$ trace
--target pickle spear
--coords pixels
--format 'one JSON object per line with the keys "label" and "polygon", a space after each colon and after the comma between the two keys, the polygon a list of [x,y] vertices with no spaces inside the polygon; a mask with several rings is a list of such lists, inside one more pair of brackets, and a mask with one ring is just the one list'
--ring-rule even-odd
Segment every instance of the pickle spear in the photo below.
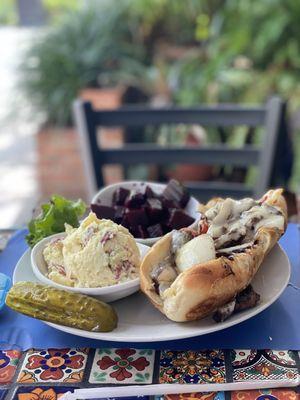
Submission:
{"label": "pickle spear", "polygon": [[6,302],[7,306],[16,311],[29,316],[35,318],[45,321],[89,331],[98,332],[108,332],[113,330],[117,325],[117,315],[114,309],[109,305],[97,299],[81,294],[58,289],[48,285],[44,285],[31,282],[17,282],[9,291],[6,298]]}

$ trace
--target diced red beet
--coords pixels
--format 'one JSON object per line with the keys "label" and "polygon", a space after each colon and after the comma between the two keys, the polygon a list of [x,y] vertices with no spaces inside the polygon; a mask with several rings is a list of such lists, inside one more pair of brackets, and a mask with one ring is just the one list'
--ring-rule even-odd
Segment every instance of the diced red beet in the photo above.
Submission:
{"label": "diced red beet", "polygon": [[170,228],[167,224],[166,220],[165,222],[164,220],[161,225],[162,225],[163,230],[164,234],[165,234],[169,233],[171,229]]}
{"label": "diced red beet", "polygon": [[147,200],[146,204],[146,208],[147,214],[149,218],[150,224],[153,224],[158,221],[164,216],[164,212],[161,201],[158,199],[151,198]]}
{"label": "diced red beet", "polygon": [[168,210],[173,209],[181,209],[180,205],[174,201],[173,200],[167,199],[163,197],[161,198],[161,202],[162,204],[164,209]]}
{"label": "diced red beet", "polygon": [[161,211],[163,210],[162,204],[160,200],[156,198],[149,198],[146,203],[146,207],[149,208],[150,208]]}
{"label": "diced red beet", "polygon": [[173,229],[179,229],[190,225],[194,220],[190,216],[183,212],[182,208],[186,205],[189,199],[189,194],[178,181],[170,180],[162,194],[157,193],[149,186],[144,183],[143,186],[139,184],[134,184],[131,191],[121,186],[113,192],[112,204],[104,204],[97,200],[96,204],[92,204],[91,208],[99,218],[103,218],[110,219],[128,228],[133,235],[140,238],[161,236]]}
{"label": "diced red beet", "polygon": [[189,226],[190,225],[194,222],[194,218],[191,217],[187,214],[181,210],[173,209],[171,211],[169,219],[167,223],[170,229],[178,229]]}
{"label": "diced red beet", "polygon": [[150,186],[146,186],[145,193],[146,199],[150,199],[158,197],[158,196],[153,190]]}
{"label": "diced red beet", "polygon": [[110,206],[97,204],[91,204],[91,210],[95,213],[98,218],[102,218],[107,219],[114,220],[115,212],[114,208]]}
{"label": "diced red beet", "polygon": [[130,226],[139,226],[137,225],[147,226],[149,222],[148,219],[145,209],[132,209],[130,210],[126,210],[126,217],[128,221]]}
{"label": "diced red beet", "polygon": [[115,208],[114,221],[119,224],[122,220],[125,213],[125,207],[121,206],[116,206],[115,205],[114,210]]}
{"label": "diced red beet", "polygon": [[130,230],[134,236],[134,237],[139,238],[148,238],[149,236],[147,231],[146,228],[140,225],[136,226],[138,227],[130,227]]}
{"label": "diced red beet", "polygon": [[166,187],[163,192],[163,196],[167,199],[172,200],[179,204],[181,206],[180,207],[184,208],[188,202],[190,198],[190,196],[186,188],[177,181],[173,179],[168,182],[168,183]]}
{"label": "diced red beet", "polygon": [[124,205],[126,199],[129,195],[130,194],[130,190],[126,189],[122,187],[120,187],[114,191],[113,196],[113,204],[116,205]]}
{"label": "diced red beet", "polygon": [[147,228],[147,232],[148,232],[150,238],[153,238],[162,236],[164,233],[164,232],[163,228],[161,224],[154,224],[156,225],[152,225]]}
{"label": "diced red beet", "polygon": [[145,195],[141,192],[133,190],[132,190],[126,200],[125,205],[127,208],[132,209],[136,209],[141,207],[145,202]]}
{"label": "diced red beet", "polygon": [[130,226],[130,225],[127,218],[127,215],[125,214],[121,222],[121,225],[127,228],[128,230]]}

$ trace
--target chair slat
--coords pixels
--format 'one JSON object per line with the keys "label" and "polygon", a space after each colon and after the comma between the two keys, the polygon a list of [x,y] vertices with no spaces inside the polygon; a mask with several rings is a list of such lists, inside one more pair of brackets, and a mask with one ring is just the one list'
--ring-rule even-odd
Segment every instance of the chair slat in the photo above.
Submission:
{"label": "chair slat", "polygon": [[[124,107],[117,110],[94,110],[91,104],[78,99],[74,106],[74,112],[83,143],[84,153],[88,155],[85,165],[87,176],[94,174],[93,179],[88,180],[90,193],[94,192],[97,188],[103,186],[103,179],[102,166],[106,164],[120,164],[126,166],[136,164],[199,164],[227,166],[227,165],[247,168],[252,165],[256,165],[260,171],[254,188],[249,188],[241,184],[225,182],[202,182],[191,186],[192,192],[197,194],[200,198],[205,200],[212,196],[229,196],[237,198],[261,193],[268,187],[274,159],[274,149],[276,145],[279,127],[279,115],[282,111],[282,102],[277,98],[271,98],[263,107],[249,107],[234,105],[225,105],[194,107],[186,109],[175,107],[155,109],[142,106],[136,106]],[[196,124],[221,128],[242,125],[252,128],[259,126],[264,126],[264,138],[262,148],[247,145],[239,149],[228,148],[224,143],[218,146],[202,147],[166,147],[162,148],[156,145],[134,144],[128,144],[121,148],[107,149],[99,148],[97,141],[97,127],[113,127],[117,126],[126,127],[143,127],[149,125],[155,126],[164,124]]]}
{"label": "chair slat", "polygon": [[188,189],[191,194],[201,201],[206,201],[215,196],[222,197],[230,197],[238,199],[253,195],[253,189],[252,189],[241,183],[223,182],[212,181],[210,182],[202,181],[204,182],[185,182],[185,185]]}
{"label": "chair slat", "polygon": [[258,148],[249,145],[239,149],[233,149],[224,145],[220,146],[200,147],[196,146],[183,148],[174,146],[161,148],[156,145],[144,145],[132,144],[116,149],[100,149],[98,155],[99,164],[118,164],[129,165],[142,163],[143,164],[157,164],[161,165],[173,163],[220,165],[224,164],[231,165],[249,166],[257,163],[260,152]]}
{"label": "chair slat", "polygon": [[205,126],[236,126],[240,125],[255,126],[263,125],[265,120],[265,111],[264,107],[256,108],[250,108],[226,106],[221,107],[207,107],[183,109],[181,108],[159,109],[142,109],[138,107],[130,107],[107,111],[95,112],[96,123],[100,126],[141,126],[150,125],[154,126],[164,124],[176,124],[180,123],[193,124],[199,124]]}

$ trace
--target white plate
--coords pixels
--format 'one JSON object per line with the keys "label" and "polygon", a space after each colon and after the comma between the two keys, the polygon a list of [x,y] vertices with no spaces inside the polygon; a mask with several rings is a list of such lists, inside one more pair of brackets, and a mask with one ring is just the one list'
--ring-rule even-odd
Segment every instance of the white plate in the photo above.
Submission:
{"label": "white plate", "polygon": [[[118,327],[114,331],[107,333],[98,333],[85,331],[77,329],[49,323],[48,324],[56,329],[76,335],[92,339],[126,342],[147,342],[173,340],[197,336],[224,329],[237,324],[250,318],[264,310],[272,304],[281,294],[289,282],[291,268],[287,255],[277,243],[269,254],[257,273],[252,282],[253,287],[261,296],[261,301],[257,306],[249,310],[244,311],[234,315],[226,321],[221,323],[215,323],[210,316],[199,321],[184,323],[176,323],[169,320],[153,307],[148,300],[143,294],[139,293],[113,303],[119,317]],[[30,249],[24,253],[16,266],[13,277],[13,282],[24,281],[30,281],[37,282],[30,265]]]}

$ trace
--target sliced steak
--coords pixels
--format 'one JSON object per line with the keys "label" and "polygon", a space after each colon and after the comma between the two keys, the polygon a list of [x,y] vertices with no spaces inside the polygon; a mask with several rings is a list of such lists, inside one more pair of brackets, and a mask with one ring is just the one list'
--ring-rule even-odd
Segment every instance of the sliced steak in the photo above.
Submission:
{"label": "sliced steak", "polygon": [[217,322],[222,322],[229,318],[232,314],[251,308],[255,307],[258,303],[260,299],[260,295],[256,293],[253,289],[251,285],[248,285],[244,290],[237,295],[235,299],[223,306],[218,309],[213,315],[213,319]]}

